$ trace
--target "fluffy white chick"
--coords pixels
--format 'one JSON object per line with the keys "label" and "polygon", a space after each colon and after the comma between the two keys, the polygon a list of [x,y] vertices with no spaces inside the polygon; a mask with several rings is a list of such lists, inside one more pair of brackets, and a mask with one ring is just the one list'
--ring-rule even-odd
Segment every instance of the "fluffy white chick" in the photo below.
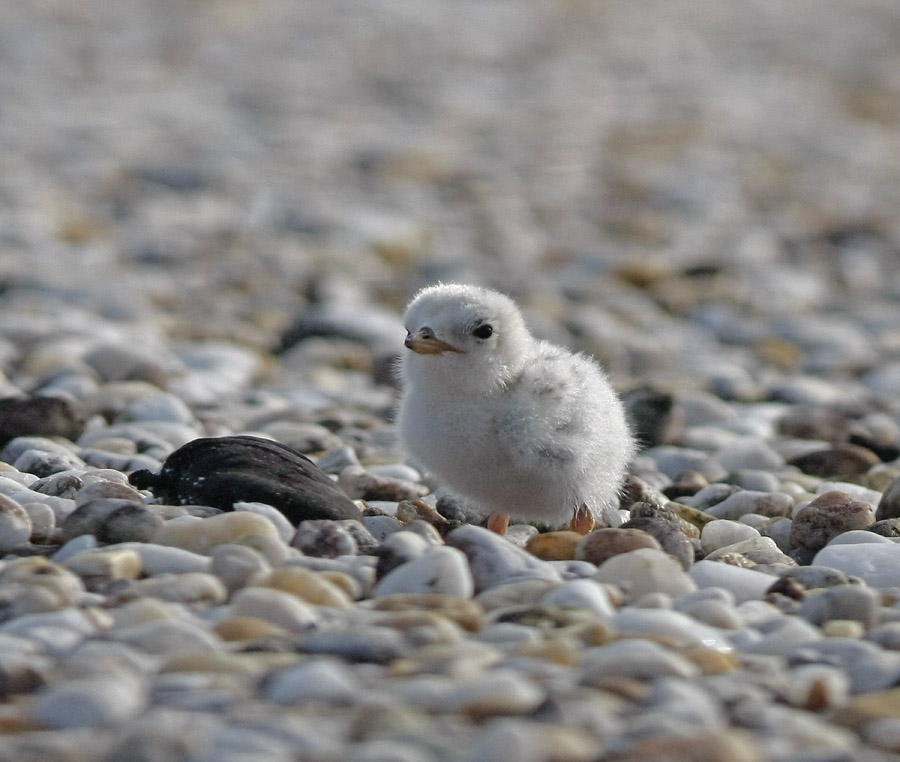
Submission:
{"label": "fluffy white chick", "polygon": [[558,526],[569,520],[571,529],[585,533],[593,527],[595,517],[607,525],[618,526],[618,495],[626,468],[635,450],[622,405],[603,370],[591,359],[532,337],[515,302],[501,293],[472,286],[442,284],[422,289],[407,306],[404,323],[408,333],[402,367],[403,392],[398,419],[399,434],[412,458],[444,482],[447,487],[491,513],[488,526],[503,534],[510,517]]}

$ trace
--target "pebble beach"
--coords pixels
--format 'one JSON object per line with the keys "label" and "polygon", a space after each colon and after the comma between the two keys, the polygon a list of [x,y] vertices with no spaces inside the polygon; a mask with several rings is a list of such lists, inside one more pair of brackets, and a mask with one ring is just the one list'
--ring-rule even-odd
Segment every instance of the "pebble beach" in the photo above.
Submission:
{"label": "pebble beach", "polygon": [[[0,762],[886,762],[900,758],[900,8],[894,0],[592,3],[215,0],[48,1],[0,8]],[[513,296],[535,335],[597,358],[622,396],[641,447],[623,487],[618,525],[582,535],[517,522],[501,537],[404,453],[394,427],[404,306],[419,288],[441,281],[485,285]],[[159,474],[168,457],[195,439],[249,435],[288,445],[312,459],[342,493],[335,516],[293,523],[266,501],[238,498],[233,509],[161,498],[133,473]]]}

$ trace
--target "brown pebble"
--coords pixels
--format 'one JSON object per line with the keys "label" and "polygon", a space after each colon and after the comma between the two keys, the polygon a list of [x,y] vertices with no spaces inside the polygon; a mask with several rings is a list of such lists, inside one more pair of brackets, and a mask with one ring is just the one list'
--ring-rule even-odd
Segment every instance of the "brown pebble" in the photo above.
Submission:
{"label": "brown pebble", "polygon": [[696,731],[685,737],[677,737],[672,735],[650,738],[634,745],[626,755],[618,758],[618,762],[762,762],[770,758],[749,733],[735,730],[718,731]]}
{"label": "brown pebble", "polygon": [[877,455],[866,448],[855,445],[845,444],[839,444],[832,448],[822,450],[818,450],[795,457],[788,461],[788,465],[798,467],[803,473],[824,478],[848,479],[862,476],[871,468],[881,462]]}
{"label": "brown pebble", "polygon": [[222,640],[228,642],[242,642],[270,636],[283,635],[286,631],[271,622],[256,617],[242,616],[236,616],[224,620],[215,627],[215,631]]}
{"label": "brown pebble", "polygon": [[639,529],[625,529],[603,528],[595,531],[583,538],[576,549],[575,558],[593,563],[598,566],[613,556],[641,548],[650,548],[662,550],[659,541],[648,533]]}
{"label": "brown pebble", "polygon": [[583,540],[584,536],[576,532],[566,530],[550,532],[539,534],[530,539],[524,548],[533,555],[542,560],[548,561],[563,560],[573,560],[576,556],[576,549],[579,543]]}
{"label": "brown pebble", "polygon": [[837,709],[832,716],[832,722],[860,731],[867,723],[877,720],[884,719],[900,720],[900,688],[893,688],[889,690],[865,694],[852,697],[845,705]]}
{"label": "brown pebble", "polygon": [[811,552],[817,552],[835,537],[847,531],[859,529],[865,529],[875,522],[875,513],[869,504],[853,499],[845,493],[833,490],[824,493],[813,500],[794,517],[789,538],[792,547],[804,549]]}

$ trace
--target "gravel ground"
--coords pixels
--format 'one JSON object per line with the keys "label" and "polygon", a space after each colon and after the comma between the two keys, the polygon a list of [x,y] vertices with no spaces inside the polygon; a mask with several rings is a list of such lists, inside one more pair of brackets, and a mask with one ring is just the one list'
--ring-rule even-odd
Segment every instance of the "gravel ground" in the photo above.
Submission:
{"label": "gravel ground", "polygon": [[[0,482],[0,760],[408,762],[709,760],[713,762],[882,762],[900,756],[900,51],[900,9],[893,0],[695,3],[351,1],[47,2],[0,8],[0,398]],[[596,356],[623,394],[642,442],[622,503],[626,527],[580,537],[514,524],[506,540],[482,529],[400,450],[391,423],[397,392],[391,366],[402,347],[401,309],[417,288],[444,279],[504,289],[522,305],[535,334]],[[272,438],[307,452],[365,512],[364,521],[305,521],[297,531],[267,505],[249,501],[229,514],[203,505],[169,505],[127,485],[129,472],[159,469],[169,454],[197,437],[249,433]]]}

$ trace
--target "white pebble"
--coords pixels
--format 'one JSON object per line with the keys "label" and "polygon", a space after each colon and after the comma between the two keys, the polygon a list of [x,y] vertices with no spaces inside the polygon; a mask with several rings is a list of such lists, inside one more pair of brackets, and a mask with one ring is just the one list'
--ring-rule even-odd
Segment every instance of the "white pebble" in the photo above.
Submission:
{"label": "white pebble", "polygon": [[318,618],[313,607],[291,594],[274,589],[258,588],[245,588],[236,593],[232,600],[233,616],[242,616],[255,617],[266,620],[292,632],[302,632],[308,630],[314,626]]}
{"label": "white pebble", "polygon": [[874,542],[847,544],[830,544],[818,552],[811,563],[815,566],[825,566],[837,569],[849,575],[859,577],[871,586],[878,588],[900,587],[900,544],[891,543],[880,543]]}
{"label": "white pebble", "polygon": [[234,511],[244,511],[258,514],[263,516],[270,520],[275,526],[278,532],[279,537],[287,544],[291,542],[297,530],[290,522],[283,513],[273,506],[264,503],[237,501],[233,507]]}
{"label": "white pebble", "polygon": [[666,649],[653,641],[637,638],[617,640],[605,646],[589,648],[582,652],[581,660],[582,682],[589,684],[613,677],[624,677],[634,679],[654,679],[666,676],[689,679],[698,675],[698,667],[675,652]]}
{"label": "white pebble", "polygon": [[33,710],[35,720],[48,727],[56,729],[111,726],[131,719],[139,714],[146,704],[143,688],[139,682],[124,675],[114,678],[70,680],[51,687],[39,696]]}
{"label": "white pebble", "polygon": [[470,598],[474,591],[474,583],[465,554],[453,547],[433,546],[424,554],[393,569],[378,582],[374,592],[375,598],[401,593],[436,593]]}
{"label": "white pebble", "polygon": [[745,601],[763,598],[770,587],[777,581],[776,577],[749,569],[728,564],[705,560],[701,560],[692,565],[689,574],[699,588],[720,588],[729,591],[739,603]]}
{"label": "white pebble", "polygon": [[540,601],[543,605],[589,609],[597,616],[604,619],[610,619],[615,616],[615,608],[610,599],[607,587],[591,579],[574,579],[566,582],[544,595]]}
{"label": "white pebble", "polygon": [[340,704],[349,703],[360,694],[360,684],[354,673],[349,667],[334,659],[316,658],[278,672],[269,679],[264,690],[264,697],[273,703],[285,705],[309,701],[321,701]]}
{"label": "white pebble", "polygon": [[638,598],[648,593],[655,592],[665,592],[673,597],[696,589],[696,585],[673,557],[662,551],[650,548],[643,548],[614,556],[602,563],[593,577],[597,581],[616,584],[623,588],[633,598]]}
{"label": "white pebble", "polygon": [[705,625],[680,612],[666,609],[642,609],[627,607],[618,611],[615,623],[621,632],[644,636],[654,635],[681,640],[688,646],[705,648],[727,653],[733,650],[731,645],[724,632],[716,628]]}
{"label": "white pebble", "polygon": [[726,546],[745,540],[760,536],[758,531],[747,525],[739,522],[725,519],[718,519],[709,522],[703,526],[701,533],[701,548],[705,554]]}

